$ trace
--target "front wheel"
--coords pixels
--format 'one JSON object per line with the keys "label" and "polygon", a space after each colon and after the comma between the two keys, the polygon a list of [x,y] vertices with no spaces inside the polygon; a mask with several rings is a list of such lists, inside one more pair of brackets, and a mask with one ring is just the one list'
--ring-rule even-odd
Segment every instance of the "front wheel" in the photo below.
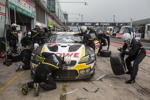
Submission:
{"label": "front wheel", "polygon": [[83,80],[85,81],[90,81],[93,77],[95,74],[95,69],[93,69],[93,73],[87,78]]}

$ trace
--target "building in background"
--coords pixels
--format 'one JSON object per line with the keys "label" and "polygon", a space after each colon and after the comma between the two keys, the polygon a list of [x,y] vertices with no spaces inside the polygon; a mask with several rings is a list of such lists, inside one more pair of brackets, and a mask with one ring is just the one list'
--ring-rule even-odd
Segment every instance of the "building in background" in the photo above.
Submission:
{"label": "building in background", "polygon": [[146,18],[148,19],[144,19],[133,21],[132,24],[136,29],[137,32],[140,33],[141,33],[141,38],[143,38],[149,40],[150,40],[150,18]]}
{"label": "building in background", "polygon": [[66,20],[64,16],[64,12],[62,10],[60,5],[59,0],[47,0],[47,6],[48,10],[52,13],[62,22],[66,22]]}
{"label": "building in background", "polygon": [[56,0],[47,0],[47,7],[50,12],[55,13],[56,9]]}
{"label": "building in background", "polygon": [[5,26],[8,25],[12,25],[10,24],[15,23],[19,25],[20,25],[22,30],[27,31],[33,28],[35,28],[34,27],[36,23],[40,23],[43,27],[55,25],[61,26],[64,24],[61,22],[65,22],[64,14],[62,10],[61,9],[60,5],[54,0],[0,0],[0,38],[3,38],[5,36],[4,31],[6,29]]}
{"label": "building in background", "polygon": [[68,21],[68,13],[64,13],[64,20],[65,18],[64,24],[67,25]]}
{"label": "building in background", "polygon": [[29,30],[34,27],[33,26],[33,25],[35,21],[36,15],[35,3],[30,0],[8,0],[7,4],[8,10],[7,9],[8,13],[8,20],[9,24],[15,23],[22,26],[23,27],[27,29],[25,30]]}
{"label": "building in background", "polygon": [[4,36],[4,29],[5,23],[4,25],[5,21],[5,17],[6,13],[5,8],[6,7],[5,2],[4,0],[0,0],[0,38]]}

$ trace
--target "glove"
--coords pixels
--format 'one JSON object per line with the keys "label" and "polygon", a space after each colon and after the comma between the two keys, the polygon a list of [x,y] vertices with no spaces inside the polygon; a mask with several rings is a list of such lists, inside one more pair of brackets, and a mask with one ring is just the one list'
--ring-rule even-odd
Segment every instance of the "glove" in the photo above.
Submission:
{"label": "glove", "polygon": [[118,51],[122,52],[123,50],[123,48],[121,47],[116,48],[118,49]]}
{"label": "glove", "polygon": [[127,54],[125,55],[129,55],[129,51],[123,51],[122,53]]}

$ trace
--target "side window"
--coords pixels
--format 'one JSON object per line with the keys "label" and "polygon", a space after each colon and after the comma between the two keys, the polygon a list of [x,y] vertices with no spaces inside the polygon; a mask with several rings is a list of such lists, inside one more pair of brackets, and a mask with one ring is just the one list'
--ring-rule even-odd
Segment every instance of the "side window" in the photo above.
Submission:
{"label": "side window", "polygon": [[110,31],[112,31],[112,28],[110,28]]}
{"label": "side window", "polygon": [[149,29],[146,31],[150,31],[150,26],[149,25],[147,29]]}

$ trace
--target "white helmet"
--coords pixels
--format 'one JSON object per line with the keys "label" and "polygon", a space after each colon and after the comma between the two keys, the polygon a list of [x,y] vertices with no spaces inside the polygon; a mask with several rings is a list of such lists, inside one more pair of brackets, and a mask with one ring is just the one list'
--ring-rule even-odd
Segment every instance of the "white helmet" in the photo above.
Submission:
{"label": "white helmet", "polygon": [[122,37],[123,41],[131,40],[132,38],[130,34],[128,33],[124,33]]}
{"label": "white helmet", "polygon": [[18,25],[15,23],[14,23],[10,26],[15,27]]}
{"label": "white helmet", "polygon": [[30,31],[27,33],[30,37],[31,36],[31,32]]}
{"label": "white helmet", "polygon": [[35,25],[36,28],[42,28],[42,24],[37,22]]}
{"label": "white helmet", "polygon": [[81,26],[81,31],[84,32],[88,29],[87,28],[86,26]]}
{"label": "white helmet", "polygon": [[34,49],[36,50],[39,46],[39,44],[38,43],[34,43]]}

